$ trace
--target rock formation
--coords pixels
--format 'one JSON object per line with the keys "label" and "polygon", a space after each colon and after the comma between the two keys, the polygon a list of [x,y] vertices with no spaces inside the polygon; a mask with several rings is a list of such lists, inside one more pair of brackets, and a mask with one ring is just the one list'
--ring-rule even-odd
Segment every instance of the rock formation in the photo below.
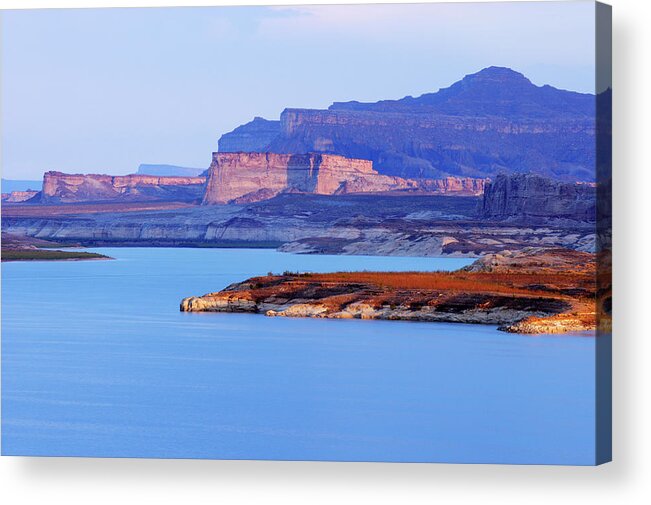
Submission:
{"label": "rock formation", "polygon": [[534,246],[571,248],[586,251],[595,251],[595,223],[554,219],[531,225],[525,222],[481,220],[477,215],[477,207],[481,206],[481,197],[408,194],[398,197],[391,194],[347,194],[330,197],[320,195],[284,193],[274,198],[244,205],[194,205],[181,202],[159,202],[97,203],[61,205],[18,204],[2,206],[2,231],[70,243],[88,245],[272,247],[295,253],[400,256],[474,256]]}
{"label": "rock formation", "polygon": [[570,220],[594,222],[596,218],[596,189],[593,184],[571,183],[565,183],[530,174],[520,174],[516,175],[499,175],[491,182],[486,185],[480,213],[482,218],[493,219],[514,219],[532,222],[557,218]]}
{"label": "rock formation", "polygon": [[42,203],[67,203],[113,201],[142,201],[161,200],[194,201],[202,198],[205,182],[205,177],[165,177],[142,175],[115,176],[92,174],[66,174],[58,172],[45,172],[41,197]]}
{"label": "rock formation", "polygon": [[269,153],[228,153],[218,152],[213,154],[213,161],[209,169],[206,190],[203,200],[203,204],[220,204],[231,203],[242,204],[265,200],[282,193],[308,193],[326,195],[336,195],[358,193],[407,192],[477,196],[483,193],[485,180],[481,179],[449,177],[442,179],[408,179],[382,175],[375,171],[371,161],[345,158],[341,156],[315,153],[300,155]]}
{"label": "rock formation", "polygon": [[1,201],[7,203],[21,203],[29,201],[35,198],[39,193],[39,191],[31,190],[24,191],[13,191],[9,193],[2,193]]}
{"label": "rock formation", "polygon": [[271,143],[278,134],[280,130],[280,121],[272,121],[259,117],[255,117],[251,122],[247,123],[224,135],[219,140],[217,149],[221,152],[238,152],[242,151],[249,152],[264,152],[266,147]]}
{"label": "rock formation", "polygon": [[328,195],[363,192],[376,192],[405,189],[417,189],[417,184],[400,178],[379,175],[372,167],[372,162],[365,160],[349,159],[341,156],[322,154],[308,154],[300,155],[265,153],[219,153],[213,153],[213,161],[209,169],[206,190],[203,200],[203,204],[247,203],[268,199],[282,192],[296,192]]}
{"label": "rock formation", "polygon": [[506,68],[489,67],[435,93],[373,103],[350,102],[333,104],[328,110],[286,109],[281,115],[280,122],[257,119],[223,136],[219,144],[220,151],[264,151],[299,154],[313,152],[337,154],[352,158],[373,160],[373,166],[380,174],[410,178],[441,178],[449,175],[479,178],[493,177],[499,173],[534,172],[550,177],[572,181],[595,181],[595,96],[556,89],[550,86],[536,86],[521,74]]}

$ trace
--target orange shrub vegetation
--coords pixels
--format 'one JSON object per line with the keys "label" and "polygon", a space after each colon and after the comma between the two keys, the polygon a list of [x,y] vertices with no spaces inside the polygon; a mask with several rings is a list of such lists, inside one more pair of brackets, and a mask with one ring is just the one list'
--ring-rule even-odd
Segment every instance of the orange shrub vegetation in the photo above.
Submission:
{"label": "orange shrub vegetation", "polygon": [[411,290],[426,290],[470,292],[486,292],[504,294],[514,294],[544,296],[546,292],[528,286],[544,286],[552,291],[571,288],[582,288],[590,291],[594,290],[595,278],[590,275],[570,273],[548,274],[487,273],[465,272],[337,272],[325,274],[309,274],[301,276],[306,280],[321,282],[348,283],[358,283],[371,284],[383,288]]}

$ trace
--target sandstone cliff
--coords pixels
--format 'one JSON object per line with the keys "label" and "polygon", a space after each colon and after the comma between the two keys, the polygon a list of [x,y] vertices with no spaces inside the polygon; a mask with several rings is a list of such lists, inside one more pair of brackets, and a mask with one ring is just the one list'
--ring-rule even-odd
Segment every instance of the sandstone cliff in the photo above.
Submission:
{"label": "sandstone cliff", "polygon": [[29,201],[33,199],[39,195],[39,191],[31,190],[25,191],[13,191],[9,193],[2,193],[1,198],[2,202],[11,203],[21,203]]}
{"label": "sandstone cliff", "polygon": [[349,159],[341,156],[322,154],[308,154],[300,155],[265,153],[225,153],[219,152],[213,154],[213,161],[209,169],[206,190],[203,200],[203,204],[247,203],[268,199],[282,192],[297,192],[327,195],[368,192],[377,192],[408,189],[417,189],[417,183],[396,177],[382,176],[372,169],[372,162],[365,160]]}
{"label": "sandstone cliff", "polygon": [[401,192],[463,195],[472,196],[482,195],[486,180],[453,176],[441,179],[409,179],[382,175],[373,169],[373,163],[367,160],[351,159],[336,155],[314,154],[297,155],[270,153],[227,153],[219,152],[213,154],[213,161],[209,169],[206,190],[203,200],[203,204],[248,203],[269,199],[281,193],[308,193],[324,195],[337,195],[357,193]]}
{"label": "sandstone cliff", "polygon": [[509,219],[524,220],[531,223],[537,220],[564,219],[593,222],[596,220],[596,188],[592,184],[565,183],[530,174],[500,175],[486,185],[480,213],[482,218],[493,219]]}
{"label": "sandstone cliff", "polygon": [[44,176],[41,198],[42,203],[63,203],[117,201],[145,201],[158,200],[197,201],[202,198],[205,182],[205,177],[168,177],[141,175],[114,176],[93,174],[66,174],[58,172],[46,172]]}
{"label": "sandstone cliff", "polygon": [[261,130],[262,120],[253,121],[223,136],[220,142],[220,150],[237,151],[267,151],[279,153],[303,153],[316,152],[338,154],[351,158],[372,160],[374,168],[381,174],[410,178],[441,178],[449,175],[479,178],[492,177],[500,173],[533,172],[550,177],[574,181],[593,181],[595,177],[595,96],[556,89],[550,86],[536,86],[521,74],[505,68],[491,67],[466,77],[448,88],[421,96],[370,103],[351,102],[334,104],[327,110],[301,109],[287,109],[281,114],[280,122],[267,121]]}

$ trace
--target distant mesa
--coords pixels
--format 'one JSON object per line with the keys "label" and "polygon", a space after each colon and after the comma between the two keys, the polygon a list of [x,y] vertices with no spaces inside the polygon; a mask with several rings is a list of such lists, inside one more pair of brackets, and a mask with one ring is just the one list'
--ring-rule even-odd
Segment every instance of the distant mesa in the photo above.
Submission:
{"label": "distant mesa", "polygon": [[208,170],[164,164],[141,164],[137,174],[122,176],[45,173],[42,192],[34,195],[21,188],[2,197],[5,203],[47,203],[165,201],[211,204],[250,204],[288,193],[339,195],[371,193],[485,196],[478,212],[482,219],[497,220],[565,218],[581,221],[593,221],[596,212],[593,182],[596,176],[595,113],[597,103],[608,102],[610,92],[597,96],[535,85],[521,73],[502,67],[488,67],[432,94],[369,103],[337,101],[327,109],[285,109],[277,122],[258,117],[221,137]]}
{"label": "distant mesa", "polygon": [[208,171],[206,190],[203,200],[205,204],[250,203],[268,199],[285,192],[336,195],[359,193],[404,192],[426,192],[440,194],[452,193],[470,195],[482,194],[485,181],[480,179],[460,178],[448,178],[440,180],[415,180],[383,175],[374,170],[372,161],[348,158],[337,155],[315,153],[301,154],[257,153],[252,152],[226,153],[218,152],[213,154],[213,161]]}
{"label": "distant mesa", "polygon": [[384,191],[407,188],[408,184],[406,180],[379,175],[372,167],[372,162],[365,160],[349,159],[342,156],[323,154],[231,153],[222,153],[218,152],[213,154],[213,161],[209,169],[204,204],[214,204],[237,203],[237,200],[249,202],[266,199],[286,191],[329,195],[347,193],[354,188],[362,192]]}
{"label": "distant mesa", "polygon": [[163,164],[140,164],[136,174],[148,175],[171,176],[196,177],[202,175],[206,170],[202,168],[194,168]]}
{"label": "distant mesa", "polygon": [[282,193],[296,193],[330,195],[369,193],[452,194],[462,196],[477,196],[482,194],[486,181],[481,179],[449,177],[442,179],[408,179],[382,175],[373,169],[373,162],[326,154],[226,153],[213,153],[213,161],[205,176],[167,176],[136,174],[117,176],[101,174],[69,174],[53,171],[44,173],[42,191],[14,192],[1,196],[4,203],[66,204],[77,203],[182,202],[192,204],[245,204],[270,199]]}
{"label": "distant mesa", "polygon": [[141,201],[172,201],[199,202],[203,196],[206,177],[176,177],[154,176],[138,174],[119,176],[114,176],[99,174],[66,174],[59,172],[45,172],[42,192],[40,196],[40,201],[47,204],[114,201],[120,202]]}
{"label": "distant mesa", "polygon": [[1,201],[7,203],[24,203],[36,199],[40,192],[33,190],[27,190],[25,191],[12,191],[8,193],[2,193],[1,197]]}
{"label": "distant mesa", "polygon": [[373,161],[373,166],[380,174],[405,178],[441,178],[449,176],[481,178],[494,177],[501,173],[532,173],[567,181],[593,181],[595,177],[595,96],[557,89],[550,86],[536,86],[523,75],[508,68],[490,67],[465,77],[448,88],[419,96],[371,103],[354,102],[335,102],[327,110],[287,108],[283,111],[279,121],[269,121],[258,117],[219,138],[219,152],[265,152],[303,154],[317,152]]}

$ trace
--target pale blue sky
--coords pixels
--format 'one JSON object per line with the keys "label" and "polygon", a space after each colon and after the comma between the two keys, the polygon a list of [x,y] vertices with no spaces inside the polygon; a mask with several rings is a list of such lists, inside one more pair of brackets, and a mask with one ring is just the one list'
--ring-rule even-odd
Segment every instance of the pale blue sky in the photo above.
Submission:
{"label": "pale blue sky", "polygon": [[207,168],[220,135],[258,115],[275,120],[285,107],[327,107],[331,102],[351,100],[371,101],[432,92],[490,65],[507,66],[524,73],[534,82],[582,92],[594,92],[594,5],[593,1],[474,4],[437,4],[283,7],[247,7],[7,11],[2,14],[2,138],[3,178],[37,179],[46,171],[125,174],[135,171],[140,163],[166,163]]}

